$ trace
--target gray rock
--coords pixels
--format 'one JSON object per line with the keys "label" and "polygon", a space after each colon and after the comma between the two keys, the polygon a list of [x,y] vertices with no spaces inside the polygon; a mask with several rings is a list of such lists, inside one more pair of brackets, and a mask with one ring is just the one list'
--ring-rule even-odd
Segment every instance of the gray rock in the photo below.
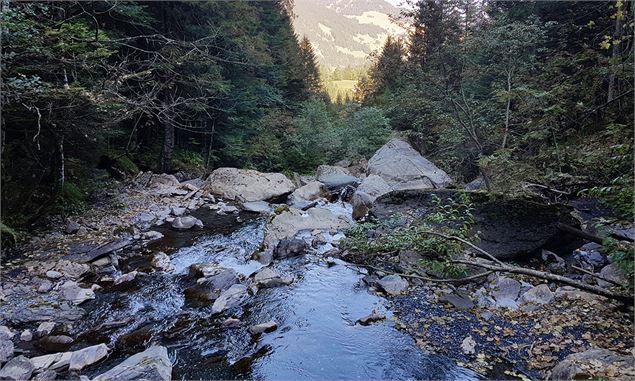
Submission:
{"label": "gray rock", "polygon": [[259,335],[263,333],[267,333],[272,332],[276,330],[278,326],[276,322],[272,321],[268,321],[270,322],[267,322],[256,325],[250,327],[249,330],[252,335]]}
{"label": "gray rock", "polygon": [[236,307],[243,303],[248,297],[247,287],[241,284],[234,284],[228,289],[222,292],[218,298],[214,302],[212,306],[212,314],[220,313],[228,309]]}
{"label": "gray rock", "polygon": [[241,325],[241,321],[239,319],[233,318],[227,318],[222,322],[222,326],[224,327],[233,328],[239,327]]}
{"label": "gray rock", "polygon": [[144,232],[142,235],[143,238],[147,240],[152,241],[160,239],[164,237],[165,236],[161,233],[156,231],[150,230],[151,231]]}
{"label": "gray rock", "polygon": [[46,369],[56,369],[58,370],[67,367],[70,363],[70,359],[72,355],[72,352],[60,352],[56,353],[50,354],[34,357],[30,359],[35,368],[35,373],[42,371]]}
{"label": "gray rock", "polygon": [[39,340],[39,346],[49,353],[52,352],[57,352],[66,351],[74,343],[74,339],[68,336],[64,335],[54,335],[50,336],[47,336]]}
{"label": "gray rock", "polygon": [[584,245],[578,249],[574,251],[573,255],[575,259],[579,261],[584,267],[585,264],[593,268],[600,268],[606,265],[608,262],[607,258],[600,252],[602,246],[596,243],[592,242]]}
{"label": "gray rock", "polygon": [[6,363],[0,372],[0,380],[29,380],[34,370],[34,367],[30,360],[24,356],[17,356]]}
{"label": "gray rock", "polygon": [[260,201],[282,196],[291,193],[295,188],[292,182],[285,175],[278,173],[262,173],[254,170],[250,170],[231,168],[218,168],[212,172],[206,181],[204,189],[215,195],[217,195],[229,200],[246,201]]}
{"label": "gray rock", "polygon": [[63,275],[63,274],[57,271],[52,270],[48,270],[45,275],[49,278],[52,279],[58,279],[62,277]]}
{"label": "gray rock", "polygon": [[312,208],[304,211],[294,208],[289,208],[289,210],[284,211],[277,215],[268,223],[265,239],[266,244],[272,245],[283,239],[291,239],[302,230],[322,230],[345,229],[351,226],[351,220],[345,217],[336,214],[329,210],[320,208]]}
{"label": "gray rock", "polygon": [[392,187],[381,177],[373,174],[364,179],[357,189],[351,200],[351,204],[353,205],[353,219],[359,219],[365,217],[373,203],[377,198],[391,191]]}
{"label": "gray rock", "polygon": [[307,184],[296,189],[289,197],[287,203],[291,206],[301,209],[310,204],[310,202],[328,195],[328,191],[324,185],[318,181],[314,181]]}
{"label": "gray rock", "polygon": [[14,343],[9,339],[2,337],[0,337],[0,363],[2,363],[6,361],[13,356],[15,350]]}
{"label": "gray rock", "polygon": [[316,175],[316,180],[324,185],[329,188],[337,188],[356,183],[360,180],[352,175],[347,169],[341,167],[335,166],[325,165],[321,165],[317,168]]}
{"label": "gray rock", "polygon": [[57,372],[51,369],[47,369],[42,372],[37,374],[33,379],[35,381],[46,381],[55,380],[57,377]]}
{"label": "gray rock", "polygon": [[173,229],[182,230],[187,230],[192,228],[195,226],[199,228],[203,228],[203,224],[201,220],[191,216],[187,216],[183,217],[179,217],[175,218],[171,225]]}
{"label": "gray rock", "polygon": [[477,178],[465,184],[464,188],[468,190],[477,190],[485,188],[486,185],[484,179],[481,177],[477,177]]}
{"label": "gray rock", "polygon": [[134,279],[138,276],[136,275],[143,274],[135,270],[130,272],[129,272],[118,277],[114,279],[114,285],[117,285],[134,280]]}
{"label": "gray rock", "polygon": [[175,270],[175,268],[171,261],[169,256],[163,252],[157,252],[153,257],[151,261],[151,265],[156,269],[165,272],[171,272]]}
{"label": "gray rock", "polygon": [[110,258],[108,257],[102,257],[92,262],[93,265],[99,267],[101,267],[109,265],[111,262]]}
{"label": "gray rock", "polygon": [[283,277],[276,271],[270,268],[262,268],[254,277],[254,281],[258,287],[263,288],[268,288],[291,284],[293,281],[293,277]]}
{"label": "gray rock", "polygon": [[180,182],[178,180],[174,175],[166,174],[153,174],[149,182],[148,186],[153,187],[176,187],[180,186]]}
{"label": "gray rock", "polygon": [[80,370],[86,367],[99,361],[104,358],[108,355],[108,347],[104,344],[100,344],[92,346],[72,352],[69,365],[69,370]]}
{"label": "gray rock", "polygon": [[204,278],[198,279],[197,284],[185,290],[185,295],[188,300],[193,300],[205,302],[212,302],[219,298],[222,292],[228,289],[239,281],[239,280],[235,271],[231,269],[223,269],[218,273]]}
{"label": "gray rock", "polygon": [[152,346],[143,352],[135,354],[108,371],[95,377],[92,381],[121,381],[144,380],[154,380],[171,381],[172,365],[166,348],[162,346]]}
{"label": "gray rock", "polygon": [[255,201],[251,202],[245,202],[241,203],[241,208],[246,211],[255,213],[268,214],[272,211],[272,207],[271,206],[268,202],[264,201]]}
{"label": "gray rock", "polygon": [[54,269],[60,273],[65,277],[69,279],[76,279],[80,277],[90,271],[90,267],[88,264],[75,262],[67,260],[60,260],[55,265]]}
{"label": "gray rock", "polygon": [[540,284],[523,293],[518,302],[526,304],[531,303],[529,304],[541,305],[550,303],[554,298],[554,294],[549,288],[547,284]]}
{"label": "gray rock", "polygon": [[308,248],[308,244],[304,240],[300,239],[282,239],[278,244],[274,250],[273,254],[274,258],[278,259],[282,259],[302,255]]}
{"label": "gray rock", "polygon": [[368,163],[368,171],[369,175],[375,174],[383,178],[392,188],[401,190],[410,189],[418,189],[443,188],[448,186],[452,181],[450,177],[445,172],[423,157],[406,142],[399,139],[392,139],[377,151],[371,158]]}
{"label": "gray rock", "polygon": [[67,281],[60,286],[60,292],[65,299],[71,302],[76,305],[78,305],[90,299],[94,299],[95,297],[93,290],[80,287],[77,282],[71,281]]}
{"label": "gray rock", "polygon": [[65,233],[68,234],[73,234],[77,233],[80,229],[81,226],[75,221],[71,220],[69,220],[65,228]]}
{"label": "gray rock", "polygon": [[547,269],[551,272],[557,274],[561,274],[561,275],[565,273],[567,269],[566,262],[560,257],[556,254],[550,251],[543,249],[541,253],[541,257],[543,261],[547,263]]}
{"label": "gray rock", "polygon": [[408,282],[404,279],[398,275],[388,275],[381,278],[377,283],[385,292],[392,296],[401,295],[408,287]]}
{"label": "gray rock", "polygon": [[[601,379],[627,379],[629,375],[632,376],[634,371],[635,361],[633,355],[623,355],[604,349],[599,349],[595,348],[567,356],[564,360],[560,361],[552,370],[550,379],[559,380]],[[612,373],[601,374],[608,370],[609,366],[612,368]],[[593,374],[589,371],[593,369]],[[593,366],[588,365],[593,364]]]}
{"label": "gray rock", "polygon": [[476,305],[472,301],[467,294],[461,291],[457,291],[459,292],[444,294],[439,298],[439,302],[445,303],[449,303],[457,309],[462,310],[467,310],[472,308]]}
{"label": "gray rock", "polygon": [[219,273],[225,269],[216,263],[195,263],[189,266],[189,275],[197,278],[202,277],[210,277]]}
{"label": "gray rock", "polygon": [[40,336],[40,337],[48,335],[52,332],[56,325],[56,323],[51,321],[47,321],[49,322],[44,322],[40,323],[36,330],[36,335]]}
{"label": "gray rock", "polygon": [[187,209],[182,207],[173,207],[171,210],[171,214],[175,216],[176,217],[182,216],[186,213]]}
{"label": "gray rock", "polygon": [[493,288],[492,295],[498,307],[503,307],[512,309],[516,309],[518,307],[518,303],[515,301],[518,299],[521,287],[521,284],[517,281],[513,279],[499,276],[496,280],[492,288]]}
{"label": "gray rock", "polygon": [[6,326],[2,325],[1,327],[0,325],[0,339],[6,339],[10,340],[14,337],[15,333],[10,329]]}
{"label": "gray rock", "polygon": [[[622,271],[617,263],[612,263],[602,268],[600,272],[600,276],[604,278],[622,285],[627,285],[628,281],[626,277]],[[615,285],[609,282],[599,279],[597,279],[598,286],[606,288],[615,287]]]}
{"label": "gray rock", "polygon": [[33,339],[33,335],[31,331],[27,329],[22,332],[20,336],[20,340],[23,341],[28,342],[32,340]]}
{"label": "gray rock", "polygon": [[64,258],[70,261],[81,263],[88,263],[93,261],[112,252],[122,249],[130,245],[134,241],[130,238],[125,237],[120,239],[109,242],[101,245],[87,252],[83,253],[77,253],[68,255]]}

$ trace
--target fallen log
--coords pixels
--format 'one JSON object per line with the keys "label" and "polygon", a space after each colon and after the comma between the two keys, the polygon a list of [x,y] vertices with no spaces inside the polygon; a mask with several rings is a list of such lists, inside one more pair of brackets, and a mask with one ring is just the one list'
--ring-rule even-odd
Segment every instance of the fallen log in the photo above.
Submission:
{"label": "fallen log", "polygon": [[521,274],[568,285],[581,290],[594,294],[606,297],[623,303],[627,305],[633,305],[634,301],[633,296],[623,294],[615,292],[596,286],[591,285],[562,276],[546,272],[509,265],[502,265],[472,261],[460,260],[451,260],[450,263],[455,263],[469,265],[483,268],[488,270],[495,271]]}
{"label": "fallen log", "polygon": [[597,243],[601,245],[603,243],[603,239],[599,237],[583,231],[568,225],[560,223],[557,223],[556,227],[560,230],[574,235],[587,240],[593,242]]}

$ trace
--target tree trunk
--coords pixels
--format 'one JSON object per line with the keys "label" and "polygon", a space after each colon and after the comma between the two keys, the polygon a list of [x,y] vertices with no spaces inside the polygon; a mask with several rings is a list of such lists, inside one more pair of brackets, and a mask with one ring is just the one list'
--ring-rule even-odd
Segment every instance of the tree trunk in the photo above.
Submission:
{"label": "tree trunk", "polygon": [[172,160],[174,151],[175,141],[175,133],[174,126],[168,122],[164,122],[164,138],[162,154],[161,170],[164,172],[167,172],[171,170]]}
{"label": "tree trunk", "polygon": [[609,70],[610,70],[609,79],[608,91],[607,98],[607,102],[611,102],[614,98],[616,93],[618,92],[616,88],[617,87],[616,74],[618,57],[620,54],[620,44],[616,43],[616,40],[621,40],[622,31],[622,27],[621,18],[617,16],[616,12],[612,46],[612,53],[610,65]]}
{"label": "tree trunk", "polygon": [[509,134],[510,115],[511,103],[511,84],[512,70],[507,70],[507,100],[506,104],[505,123],[503,138],[501,147],[503,150],[506,146]]}

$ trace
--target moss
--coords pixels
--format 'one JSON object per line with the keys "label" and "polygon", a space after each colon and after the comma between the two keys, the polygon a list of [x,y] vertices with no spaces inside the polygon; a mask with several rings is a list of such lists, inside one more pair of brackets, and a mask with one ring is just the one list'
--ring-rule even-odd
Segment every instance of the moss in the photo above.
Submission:
{"label": "moss", "polygon": [[4,245],[13,246],[18,241],[19,237],[19,233],[10,227],[1,222],[0,223],[0,239],[2,243],[3,247]]}
{"label": "moss", "polygon": [[126,173],[131,175],[135,175],[139,173],[139,169],[135,163],[127,156],[123,155],[125,156],[120,156],[116,159],[116,163],[119,169],[120,169]]}

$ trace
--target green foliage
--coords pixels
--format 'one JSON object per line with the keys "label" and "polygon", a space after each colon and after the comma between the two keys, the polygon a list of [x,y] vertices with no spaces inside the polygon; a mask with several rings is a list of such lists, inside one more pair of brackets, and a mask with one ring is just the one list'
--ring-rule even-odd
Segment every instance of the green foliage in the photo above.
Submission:
{"label": "green foliage", "polygon": [[0,239],[2,246],[11,246],[15,245],[18,240],[20,236],[18,232],[1,222],[0,223]]}
{"label": "green foliage", "polygon": [[474,220],[472,213],[472,205],[467,193],[458,193],[456,198],[450,198],[444,201],[435,196],[433,201],[434,209],[420,221],[416,221],[409,225],[401,225],[399,215],[392,220],[381,222],[368,222],[359,224],[348,230],[346,234],[346,238],[341,244],[342,248],[365,257],[381,254],[391,254],[410,251],[420,254],[427,258],[419,264],[425,270],[440,276],[453,277],[465,276],[467,270],[462,266],[447,262],[464,252],[460,242],[443,238],[429,233],[436,232],[475,241],[477,237],[471,235],[471,230]]}
{"label": "green foliage", "polygon": [[80,213],[86,209],[87,205],[87,200],[86,193],[75,184],[66,180],[63,186],[60,198],[56,201],[55,211],[63,215],[71,215]]}
{"label": "green foliage", "polygon": [[607,256],[610,256],[623,272],[628,280],[626,285],[632,290],[635,279],[635,249],[631,243],[617,240],[612,238],[608,238],[603,241],[603,247]]}

